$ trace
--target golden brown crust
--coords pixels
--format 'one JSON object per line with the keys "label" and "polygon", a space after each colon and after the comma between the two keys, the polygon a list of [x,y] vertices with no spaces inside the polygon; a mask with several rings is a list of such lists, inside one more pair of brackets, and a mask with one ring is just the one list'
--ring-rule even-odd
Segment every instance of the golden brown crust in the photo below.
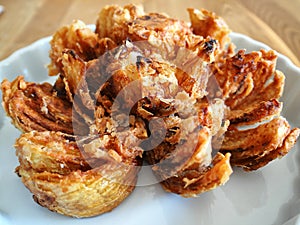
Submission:
{"label": "golden brown crust", "polygon": [[73,102],[73,96],[76,94],[78,85],[83,81],[86,71],[86,63],[72,50],[65,49],[62,53],[61,59],[62,67],[62,76],[65,87],[66,94],[69,100]]}
{"label": "golden brown crust", "polygon": [[192,28],[194,33],[201,36],[206,37],[210,36],[212,38],[217,40],[220,44],[221,49],[225,49],[226,45],[229,44],[230,40],[229,36],[230,30],[228,26],[224,20],[213,12],[208,11],[203,9],[199,10],[191,8],[188,9]]}
{"label": "golden brown crust", "polygon": [[[222,96],[226,104],[230,109],[225,118],[229,120],[231,124],[225,134],[222,145],[217,144],[215,147],[224,153],[231,152],[231,161],[232,165],[243,167],[246,171],[258,169],[281,155],[277,153],[283,144],[285,139],[290,134],[290,125],[281,117],[273,119],[281,114],[282,105],[279,101],[283,91],[285,77],[283,73],[275,69],[277,56],[274,51],[267,51],[261,50],[258,52],[252,52],[246,54],[244,50],[240,50],[237,54],[233,55],[229,52],[225,52],[222,57],[218,57],[216,62],[213,65],[213,69],[216,79],[220,86],[218,91],[222,92]],[[246,131],[238,130],[238,127],[249,126]],[[257,127],[257,123],[265,123]],[[289,147],[284,149],[288,151]]]}
{"label": "golden brown crust", "polygon": [[169,41],[175,41],[175,43],[183,38],[187,35],[192,35],[190,28],[186,22],[167,17],[168,16],[157,13],[150,13],[143,16],[138,17],[134,20],[127,26],[129,27],[128,34],[132,41],[149,40],[154,36],[160,40],[169,39]]}
{"label": "golden brown crust", "polygon": [[61,55],[65,48],[72,49],[79,54],[85,59],[87,60],[91,58],[95,57],[94,52],[95,47],[98,39],[96,34],[95,34],[88,28],[86,26],[83,22],[79,20],[75,20],[70,26],[65,26],[59,29],[53,36],[50,42],[51,48],[49,55],[52,63],[48,66],[50,75],[58,75],[61,71]]}
{"label": "golden brown crust", "polygon": [[86,172],[76,171],[64,176],[47,172],[37,173],[31,170],[25,170],[20,166],[19,172],[25,185],[34,195],[34,200],[43,207],[46,207],[52,211],[65,215],[79,218],[82,217],[92,217],[110,211],[120,204],[134,189],[135,180],[132,180],[132,186],[128,185],[123,185],[122,183],[114,182],[113,179],[119,179],[117,172],[115,172],[115,176],[110,179],[103,177],[99,171],[90,170]]}
{"label": "golden brown crust", "polygon": [[[292,148],[295,144],[299,136],[300,132],[299,128],[294,128],[286,137],[283,142],[281,146],[274,150],[261,155],[252,157],[242,161],[241,163],[244,170],[249,171],[256,170],[266,165],[273,160],[280,158],[286,155]],[[236,166],[240,164],[240,162],[236,162]]]}
{"label": "golden brown crust", "polygon": [[184,197],[195,197],[204,192],[214,189],[219,186],[224,184],[228,181],[232,171],[230,163],[230,155],[228,152],[225,156],[220,153],[218,153],[213,160],[211,166],[206,168],[206,170],[202,171],[198,171],[192,168],[181,173],[175,176],[165,180],[161,183],[163,187],[166,191],[179,194]]}
{"label": "golden brown crust", "polygon": [[[81,148],[77,147],[76,137],[57,132],[39,132],[33,131],[23,134],[16,142],[16,147],[20,165],[17,171],[26,187],[33,193],[35,201],[41,205],[53,211],[66,215],[76,217],[88,217],[98,215],[110,211],[118,205],[133,191],[137,178],[137,174],[140,168],[138,161],[135,160],[135,155],[132,157],[125,154],[126,162],[122,162],[116,161],[115,155],[111,152],[117,149],[110,149],[110,144],[106,145],[105,149],[93,149],[94,152],[87,152],[90,148],[90,143],[83,144]],[[102,138],[101,142],[106,142]],[[119,154],[124,154],[124,152],[119,152]]]}
{"label": "golden brown crust", "polygon": [[82,154],[75,141],[75,136],[53,131],[47,131],[43,132],[31,131],[20,136],[17,140],[15,145],[16,151],[16,155],[18,156],[21,165],[23,169],[32,169],[37,172],[47,171],[50,173],[57,173],[63,175],[68,174],[75,170],[80,170],[85,171],[91,169],[90,165],[88,163],[84,158]]}
{"label": "golden brown crust", "polygon": [[282,107],[282,103],[281,103],[276,99],[272,99],[267,101],[263,101],[249,105],[246,109],[242,110],[230,110],[226,118],[229,120],[231,124],[238,124],[239,126],[243,126],[257,123],[270,119],[275,116],[277,116],[281,113]]}
{"label": "golden brown crust", "polygon": [[116,5],[112,5],[104,7],[100,12],[96,24],[96,32],[100,38],[107,38],[105,37],[111,38],[115,43],[120,44],[127,39],[127,35],[128,29],[127,24],[135,19],[140,16],[144,16],[144,12],[142,6],[132,5],[134,4],[130,4],[123,7]]}
{"label": "golden brown crust", "polygon": [[[211,136],[209,129],[205,127],[199,130],[197,129],[190,131],[185,135],[184,127],[188,127],[192,129],[193,125],[177,119],[177,122],[170,121],[170,125],[166,127],[170,133],[165,141],[151,151],[146,151],[145,154],[147,161],[154,166],[152,166],[154,173],[158,178],[166,191],[175,193],[185,197],[194,197],[204,192],[208,191],[226,183],[232,171],[229,161],[230,157],[230,154],[224,155],[220,153],[212,160],[210,144]],[[175,133],[170,131],[175,128]]]}
{"label": "golden brown crust", "polygon": [[109,37],[100,38],[80,20],[74,20],[70,26],[65,26],[61,28],[54,34],[50,43],[51,48],[49,54],[51,61],[50,65],[48,67],[49,75],[58,75],[62,70],[62,54],[65,49],[72,49],[82,60],[87,61],[95,59],[101,55],[106,51],[116,47],[116,45]]}
{"label": "golden brown crust", "polygon": [[245,130],[232,129],[227,131],[224,138],[224,142],[222,146],[222,151],[229,151],[233,154],[240,158],[249,157],[248,153],[256,155],[270,150],[267,148],[276,148],[280,146],[287,135],[290,131],[290,127],[287,121],[284,118],[280,117],[276,118],[269,122],[261,125],[255,128],[249,128]]}
{"label": "golden brown crust", "polygon": [[27,132],[33,130],[45,131],[46,130],[61,131],[69,134],[73,133],[72,124],[72,107],[69,102],[61,98],[57,97],[52,85],[48,83],[38,84],[24,81],[24,77],[20,76],[11,82],[5,79],[2,83],[3,103],[7,115],[10,116],[14,125],[23,132]]}
{"label": "golden brown crust", "polygon": [[[198,59],[204,60],[198,64],[205,62],[213,62],[219,51],[219,44],[211,37],[205,37],[193,34],[187,22],[174,19],[162,14],[154,13],[150,13],[137,18],[128,24],[128,33],[127,35],[131,41],[137,42],[137,45],[147,45],[142,48],[147,49],[150,47],[150,51],[152,54],[153,48],[155,53],[161,55],[166,60],[171,61],[173,60],[178,67],[180,62],[183,64],[189,62],[189,63],[193,62],[188,55],[192,53],[198,56]],[[193,69],[197,66],[189,66],[187,64],[185,68]],[[178,50],[178,47],[184,48],[184,54]]]}
{"label": "golden brown crust", "polygon": [[[284,143],[286,138],[291,134],[290,126],[286,120],[282,117],[272,119],[275,115],[262,113],[262,115],[255,116],[250,113],[250,117],[244,114],[245,118],[241,117],[236,119],[232,119],[233,123],[225,134],[223,142],[219,150],[224,153],[229,152],[232,154],[231,161],[232,165],[243,167],[246,171],[255,170],[275,159],[280,156],[280,154],[276,154]],[[261,105],[262,106],[266,105],[263,101]],[[297,136],[292,136],[295,138],[294,143],[297,138]],[[287,151],[291,148],[284,148]],[[271,118],[271,121],[266,120]],[[263,122],[263,125],[258,123]],[[272,155],[272,157],[268,157]]]}

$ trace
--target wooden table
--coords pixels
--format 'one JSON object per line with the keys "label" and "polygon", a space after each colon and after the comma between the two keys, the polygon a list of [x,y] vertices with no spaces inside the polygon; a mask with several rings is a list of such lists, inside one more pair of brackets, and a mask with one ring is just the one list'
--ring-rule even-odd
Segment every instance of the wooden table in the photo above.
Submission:
{"label": "wooden table", "polygon": [[245,34],[257,40],[265,43],[279,52],[287,56],[298,66],[300,66],[300,0],[236,0],[127,0],[115,0],[111,1],[107,0],[6,0],[0,0],[0,5],[4,5],[5,11],[0,16],[0,60],[4,59],[16,50],[27,45],[36,40],[45,36],[51,35],[54,31],[63,25],[68,24],[74,19],[80,19],[89,24],[95,22],[98,12],[104,5],[114,3],[123,5],[129,2],[143,4],[146,12],[152,11],[165,12],[171,16],[182,19],[188,20],[188,15],[185,9],[188,7],[203,8],[214,11],[225,19],[233,31]]}

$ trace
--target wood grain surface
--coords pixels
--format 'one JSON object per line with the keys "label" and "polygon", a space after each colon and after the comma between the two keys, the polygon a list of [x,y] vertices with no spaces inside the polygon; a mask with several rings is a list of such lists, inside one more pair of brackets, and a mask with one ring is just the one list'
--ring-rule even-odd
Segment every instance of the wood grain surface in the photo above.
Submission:
{"label": "wood grain surface", "polygon": [[4,12],[0,14],[0,60],[4,59],[16,50],[29,44],[38,39],[52,34],[57,29],[63,25],[70,24],[73,19],[80,19],[89,24],[94,23],[100,9],[105,5],[113,3],[123,5],[127,3],[133,3],[142,4],[147,12],[155,11],[160,12],[164,12],[179,19],[188,20],[188,16],[186,8],[190,7],[199,8],[205,8],[215,12],[224,18],[233,31],[242,33],[251,37],[268,45],[279,52],[287,56],[298,66],[300,66],[300,0],[264,0],[260,1],[256,0],[153,0],[115,0],[111,1],[107,0],[0,0],[0,5],[4,5]]}

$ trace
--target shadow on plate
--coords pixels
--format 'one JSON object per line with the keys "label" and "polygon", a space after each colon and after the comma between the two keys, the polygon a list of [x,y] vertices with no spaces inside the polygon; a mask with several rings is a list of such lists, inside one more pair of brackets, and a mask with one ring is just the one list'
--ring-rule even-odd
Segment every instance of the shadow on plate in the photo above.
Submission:
{"label": "shadow on plate", "polygon": [[253,213],[253,210],[257,209],[264,205],[267,200],[267,191],[266,182],[264,177],[261,171],[257,171],[250,173],[248,173],[239,168],[234,168],[234,173],[231,178],[230,182],[222,187],[227,199],[231,202],[237,212],[241,215],[245,216],[249,214]]}
{"label": "shadow on plate", "polygon": [[289,166],[289,170],[292,171],[298,171],[298,174],[295,179],[293,185],[293,195],[287,202],[283,204],[279,210],[276,221],[273,225],[283,225],[287,224],[292,225],[300,224],[296,220],[294,224],[292,221],[294,220],[291,218],[297,218],[295,217],[300,216],[300,151],[299,153],[300,147],[300,143],[298,142],[292,151],[295,151],[294,158],[295,163],[290,163]]}
{"label": "shadow on plate", "polygon": [[0,209],[0,224],[3,225],[12,225],[12,223],[10,219],[9,218],[8,214],[4,212]]}
{"label": "shadow on plate", "polygon": [[[2,106],[0,106],[0,130],[4,125],[4,121],[5,115],[4,110]],[[2,99],[2,95],[0,93],[0,99]]]}

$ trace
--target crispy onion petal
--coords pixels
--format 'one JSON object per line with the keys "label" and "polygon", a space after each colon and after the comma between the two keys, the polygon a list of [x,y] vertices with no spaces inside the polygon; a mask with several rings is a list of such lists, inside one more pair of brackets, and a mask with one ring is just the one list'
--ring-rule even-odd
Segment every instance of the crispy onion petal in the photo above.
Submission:
{"label": "crispy onion petal", "polygon": [[1,85],[3,94],[3,104],[7,114],[11,117],[13,124],[23,132],[27,132],[33,130],[45,131],[46,130],[59,131],[70,134],[73,134],[72,123],[72,107],[70,103],[64,99],[57,97],[52,85],[48,83],[38,84],[24,81],[24,77],[20,76],[10,83],[8,80],[4,80]]}
{"label": "crispy onion petal", "polygon": [[[268,163],[267,159],[273,160],[281,155],[274,153],[278,151],[285,145],[285,140],[289,140],[289,143],[296,142],[290,138],[297,138],[297,129],[292,131],[290,130],[290,126],[286,120],[282,117],[278,117],[269,122],[261,125],[255,128],[244,130],[233,129],[226,132],[223,144],[222,145],[220,151],[224,153],[229,151],[232,155],[231,162],[234,165],[240,166],[248,170],[253,169],[251,170],[257,169],[261,166],[262,166]],[[256,166],[251,167],[251,160],[253,160],[253,166],[255,163]],[[260,158],[264,158],[264,163],[262,163],[260,159]],[[291,148],[284,148],[286,152]],[[264,157],[267,155],[272,155],[272,157]],[[257,160],[261,163],[256,163]]]}
{"label": "crispy onion petal", "polygon": [[168,179],[162,182],[162,186],[166,191],[179,194],[184,197],[195,197],[202,193],[213,189],[224,184],[228,181],[232,171],[230,163],[230,155],[228,152],[225,156],[219,152],[214,158],[212,162],[211,166],[207,167],[205,171],[200,171],[191,168],[186,170],[179,173],[175,176]]}
{"label": "crispy onion petal", "polygon": [[[66,215],[76,217],[88,217],[93,216],[110,211],[122,202],[133,190],[137,179],[137,175],[140,168],[134,156],[125,163],[120,163],[117,159],[116,155],[109,149],[104,150],[92,148],[93,152],[86,153],[93,158],[84,157],[85,153],[81,151],[78,147],[74,136],[63,134],[64,133],[46,131],[42,132],[33,131],[23,134],[16,142],[17,154],[19,158],[20,165],[16,170],[25,185],[34,195],[34,200],[41,205],[48,208],[53,211]],[[83,145],[84,149],[88,151],[94,143],[88,142]],[[104,139],[100,142],[106,143]],[[92,162],[95,167],[91,167]]]}

